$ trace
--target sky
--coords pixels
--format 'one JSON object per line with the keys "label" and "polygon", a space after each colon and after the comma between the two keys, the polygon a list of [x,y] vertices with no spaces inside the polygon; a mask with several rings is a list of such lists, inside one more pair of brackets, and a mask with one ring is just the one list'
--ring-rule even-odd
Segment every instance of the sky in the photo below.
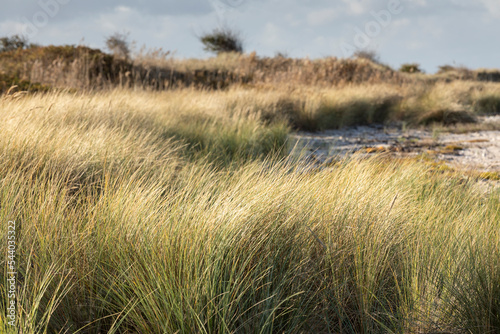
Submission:
{"label": "sky", "polygon": [[350,57],[355,50],[369,50],[377,53],[381,62],[397,68],[404,63],[419,63],[426,72],[433,73],[442,65],[466,66],[470,68],[500,68],[500,0],[120,0],[0,0],[0,36],[23,34],[33,43],[44,45],[80,44],[95,48],[105,48],[105,38],[115,33],[126,33],[137,48],[161,48],[183,58],[204,58],[211,55],[204,51],[198,37],[223,25],[241,33],[246,53],[255,51],[259,56],[272,56],[279,52],[295,57],[321,58],[331,56],[342,58]]}

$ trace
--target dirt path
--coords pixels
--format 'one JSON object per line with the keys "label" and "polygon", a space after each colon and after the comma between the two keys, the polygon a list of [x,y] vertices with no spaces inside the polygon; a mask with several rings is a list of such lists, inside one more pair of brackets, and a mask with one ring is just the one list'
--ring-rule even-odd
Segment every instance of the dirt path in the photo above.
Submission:
{"label": "dirt path", "polygon": [[[297,133],[292,136],[292,155],[297,155],[304,151],[307,158],[319,162],[326,162],[334,157],[349,155],[356,152],[369,155],[384,152],[402,156],[415,156],[421,154],[425,154],[438,161],[442,161],[454,168],[482,171],[500,172],[500,131],[483,131],[458,134],[432,132],[428,130],[405,130],[400,127],[366,126],[360,126],[346,129],[327,131],[319,133]],[[498,122],[500,118],[496,117],[483,118],[482,122]]]}

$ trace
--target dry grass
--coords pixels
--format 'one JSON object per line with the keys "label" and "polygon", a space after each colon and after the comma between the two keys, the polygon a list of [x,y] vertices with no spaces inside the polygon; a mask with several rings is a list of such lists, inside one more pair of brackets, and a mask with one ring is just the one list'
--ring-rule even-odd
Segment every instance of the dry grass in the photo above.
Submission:
{"label": "dry grass", "polygon": [[[18,296],[16,329],[8,326],[4,317],[6,306],[6,259],[1,257],[0,302],[0,332],[11,333],[407,333],[483,333],[500,331],[499,203],[498,190],[486,195],[476,183],[478,178],[493,180],[499,175],[470,175],[415,160],[355,159],[335,162],[320,171],[286,158],[289,131],[330,129],[353,125],[402,121],[415,125],[437,123],[436,129],[453,124],[455,130],[476,128],[475,117],[499,113],[500,83],[481,82],[478,73],[460,71],[462,77],[451,80],[458,68],[436,76],[398,73],[368,60],[260,58],[255,55],[226,54],[207,60],[179,60],[160,50],[136,56],[135,63],[117,62],[97,50],[53,47],[0,54],[0,66],[12,83],[37,81],[74,90],[55,90],[49,93],[25,94],[13,88],[0,98],[0,221],[16,220],[18,224]],[[0,247],[6,249],[6,238],[1,238]],[[6,223],[0,230],[6,236]]]}
{"label": "dry grass", "polygon": [[[463,69],[451,69],[437,75],[399,73],[367,59],[346,59],[328,58],[313,60],[278,57],[272,58],[259,58],[255,54],[245,55],[227,53],[205,60],[175,58],[163,50],[140,51],[131,62],[116,59],[99,51],[82,47],[58,47],[53,46],[0,53],[0,71],[7,73],[0,77],[0,90],[6,91],[14,83],[20,90],[47,91],[47,86],[32,83],[40,82],[54,87],[79,89],[80,91],[100,89],[111,89],[115,87],[160,90],[186,87],[225,91],[213,92],[214,96],[223,96],[228,108],[252,114],[266,122],[283,122],[295,129],[312,131],[330,129],[353,125],[404,121],[411,125],[440,123],[446,126],[458,124],[475,123],[477,115],[489,115],[500,113],[500,83],[480,82],[474,72]],[[469,74],[452,80],[448,77],[457,71]],[[497,72],[479,71],[493,75]]]}
{"label": "dry grass", "polygon": [[[423,332],[480,333],[500,331],[499,211],[498,192],[485,197],[472,179],[451,171],[443,172],[416,161],[395,161],[379,159],[343,161],[319,172],[279,159],[289,129],[280,120],[263,121],[262,114],[271,113],[288,95],[285,91],[247,90],[238,89],[214,92],[187,89],[165,92],[119,90],[98,93],[30,95],[4,99],[0,105],[0,221],[16,220],[18,224],[18,280],[17,329],[10,328],[0,317],[0,331],[8,333],[47,333],[60,332],[101,333],[307,333],[410,333]],[[332,106],[346,102],[325,90],[294,94],[298,99],[311,96],[304,104],[308,107],[324,100]],[[5,261],[2,257],[1,308],[5,315]],[[360,97],[354,88],[346,87],[343,95]],[[392,96],[405,88],[379,88]],[[369,99],[379,94],[365,87]],[[6,239],[1,238],[0,247],[5,249]],[[6,224],[2,224],[1,232],[6,236]]]}
{"label": "dry grass", "polygon": [[222,93],[212,93],[213,96],[224,96],[232,108],[254,114],[266,122],[285,121],[294,129],[312,131],[334,129],[346,126],[379,123],[402,122],[416,126],[422,124],[426,125],[437,123],[447,126],[454,125],[464,127],[468,123],[475,123],[478,116],[488,113],[477,104],[481,101],[484,97],[497,96],[500,84],[459,81],[461,82],[431,84],[425,83],[400,85],[382,84],[346,85],[328,88],[311,86],[283,87],[276,88],[272,86],[249,88],[234,88]]}
{"label": "dry grass", "polygon": [[351,59],[340,59],[333,57],[312,60],[306,59],[294,59],[282,57],[266,58],[258,57],[255,53],[249,54],[223,53],[216,57],[202,60],[198,59],[179,59],[162,50],[140,50],[131,62],[115,58],[100,51],[80,46],[50,46],[17,50],[0,53],[0,71],[8,75],[31,81],[61,87],[85,88],[122,87],[147,87],[155,89],[162,89],[191,86],[218,89],[234,85],[248,84],[253,85],[269,85],[283,87],[312,86],[327,87],[351,84],[378,84],[382,83],[397,85],[470,80],[474,81],[489,80],[496,80],[496,71],[466,72],[471,75],[451,77],[452,70],[440,75],[409,74],[397,72],[386,66],[363,58]]}

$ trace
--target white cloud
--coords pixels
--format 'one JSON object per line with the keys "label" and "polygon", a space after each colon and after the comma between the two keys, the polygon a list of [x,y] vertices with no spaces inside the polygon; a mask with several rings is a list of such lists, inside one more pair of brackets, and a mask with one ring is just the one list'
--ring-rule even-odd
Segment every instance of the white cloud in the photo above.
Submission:
{"label": "white cloud", "polygon": [[347,5],[346,9],[349,14],[359,15],[365,13],[367,10],[366,5],[365,7],[366,1],[364,0],[341,0]]}
{"label": "white cloud", "polygon": [[484,6],[492,15],[496,17],[500,17],[500,1],[498,0],[480,0],[480,1]]}
{"label": "white cloud", "polygon": [[7,21],[0,22],[0,31],[5,35],[7,35],[22,34],[25,29],[25,24],[22,23],[18,21],[9,20],[5,20]]}
{"label": "white cloud", "polygon": [[125,6],[117,6],[115,9],[116,12],[121,13],[131,13],[132,11],[133,10],[129,7]]}
{"label": "white cloud", "polygon": [[321,10],[310,12],[307,16],[307,20],[308,24],[313,26],[317,26],[332,22],[334,20],[338,17],[338,10],[332,9],[334,8],[328,8],[330,9]]}
{"label": "white cloud", "polygon": [[427,0],[411,0],[411,3],[414,5],[422,7],[427,7],[428,5]]}

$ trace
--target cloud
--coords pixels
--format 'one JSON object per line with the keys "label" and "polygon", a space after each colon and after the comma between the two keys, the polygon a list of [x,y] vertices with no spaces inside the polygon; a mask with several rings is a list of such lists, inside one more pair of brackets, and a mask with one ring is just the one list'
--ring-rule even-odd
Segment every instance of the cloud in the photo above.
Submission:
{"label": "cloud", "polygon": [[358,14],[362,14],[365,12],[365,8],[361,3],[355,2],[352,2],[348,3],[349,7],[349,11],[353,14],[360,15]]}
{"label": "cloud", "polygon": [[265,26],[262,36],[261,35],[262,44],[266,46],[266,47],[278,49],[282,48],[286,46],[285,40],[283,37],[284,30],[275,24],[270,22],[268,22]]}
{"label": "cloud", "polygon": [[[84,1],[72,0],[18,0],[14,1],[3,1],[0,13],[0,20],[5,19],[11,19],[15,20],[24,17],[31,19],[36,12],[44,11],[47,7],[58,8],[57,13],[51,20],[54,21],[73,19],[86,15],[99,13],[108,12],[120,6],[130,8],[146,14],[159,15],[199,15],[211,13],[214,9],[210,4],[208,0],[147,0],[88,0]],[[236,0],[223,0],[226,1],[238,1]]]}
{"label": "cloud", "polygon": [[8,36],[17,34],[20,35],[23,33],[24,28],[24,24],[18,21],[8,20],[4,20],[6,21],[0,22],[0,30],[3,34]]}
{"label": "cloud", "polygon": [[494,16],[498,18],[499,16],[500,18],[500,1],[496,0],[480,0],[480,1],[489,12]]}
{"label": "cloud", "polygon": [[307,21],[309,25],[313,26],[317,26],[325,24],[331,22],[338,17],[339,13],[338,14],[338,10],[331,8],[328,9],[315,11],[310,12],[307,16]]}
{"label": "cloud", "polygon": [[[427,7],[428,5],[427,0],[411,0],[411,2],[414,6],[421,7]],[[451,1],[455,1],[457,0],[453,0]]]}

